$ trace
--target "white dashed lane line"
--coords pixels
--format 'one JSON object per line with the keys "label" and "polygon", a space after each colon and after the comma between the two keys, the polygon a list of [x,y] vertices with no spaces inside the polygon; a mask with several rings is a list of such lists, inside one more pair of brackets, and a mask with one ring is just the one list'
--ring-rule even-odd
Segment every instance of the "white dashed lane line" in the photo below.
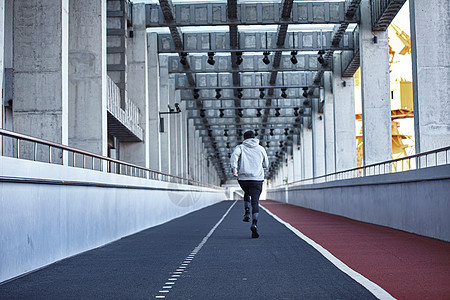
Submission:
{"label": "white dashed lane line", "polygon": [[172,272],[170,277],[167,282],[163,285],[162,289],[157,293],[160,293],[154,297],[157,299],[164,299],[174,285],[177,280],[182,274],[182,273],[186,271],[188,264],[192,262],[195,256],[200,250],[207,241],[212,234],[225,218],[236,203],[238,201],[234,201],[233,203],[218,222],[214,226],[209,232],[187,257],[183,261],[180,266],[177,267],[176,271]]}

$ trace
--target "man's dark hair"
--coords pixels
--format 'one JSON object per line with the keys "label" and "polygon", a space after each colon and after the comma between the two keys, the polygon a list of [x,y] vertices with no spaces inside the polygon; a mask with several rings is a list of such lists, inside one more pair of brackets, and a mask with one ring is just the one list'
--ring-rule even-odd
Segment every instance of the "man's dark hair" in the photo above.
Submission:
{"label": "man's dark hair", "polygon": [[246,131],[244,134],[244,140],[247,139],[251,138],[255,138],[255,135],[253,131]]}

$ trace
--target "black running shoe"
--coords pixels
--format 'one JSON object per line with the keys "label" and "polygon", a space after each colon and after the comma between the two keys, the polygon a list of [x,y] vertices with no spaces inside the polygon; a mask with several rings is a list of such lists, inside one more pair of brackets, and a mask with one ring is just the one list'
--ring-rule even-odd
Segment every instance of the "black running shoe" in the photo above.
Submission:
{"label": "black running shoe", "polygon": [[256,225],[252,225],[250,229],[251,229],[252,233],[252,238],[258,238],[259,236],[258,232],[257,231],[257,227]]}
{"label": "black running shoe", "polygon": [[250,218],[250,215],[249,214],[245,214],[243,220],[243,222],[249,222]]}

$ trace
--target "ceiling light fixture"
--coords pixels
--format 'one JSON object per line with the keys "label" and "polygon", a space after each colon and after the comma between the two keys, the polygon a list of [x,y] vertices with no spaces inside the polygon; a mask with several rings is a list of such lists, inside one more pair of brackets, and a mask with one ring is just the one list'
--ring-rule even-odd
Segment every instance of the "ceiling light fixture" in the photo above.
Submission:
{"label": "ceiling light fixture", "polygon": [[216,93],[216,97],[215,95],[216,99],[220,99],[221,95],[220,93],[221,89],[215,89]]}
{"label": "ceiling light fixture", "polygon": [[264,90],[264,88],[261,88],[259,89],[260,93],[259,98],[262,99],[263,99],[265,95]]}
{"label": "ceiling light fixture", "polygon": [[308,91],[307,93],[308,88],[306,87],[301,88],[303,89],[303,95],[302,93],[303,97],[307,98],[308,96]]}
{"label": "ceiling light fixture", "polygon": [[237,58],[236,59],[236,64],[239,65],[243,62],[242,53],[243,55],[242,51],[237,51],[236,54]]}
{"label": "ceiling light fixture", "polygon": [[275,111],[275,116],[278,117],[280,116],[280,108],[275,108],[276,112]]}
{"label": "ceiling light fixture", "polygon": [[180,63],[183,65],[187,65],[187,57],[188,53],[184,52],[181,52],[180,55]]}
{"label": "ceiling light fixture", "polygon": [[264,57],[262,61],[267,65],[271,62],[270,61],[268,57],[269,54],[270,56],[270,52],[268,51],[264,51],[263,53]]}
{"label": "ceiling light fixture", "polygon": [[207,63],[211,65],[214,65],[215,63],[214,56],[214,52],[208,52],[208,58]]}
{"label": "ceiling light fixture", "polygon": [[325,54],[325,51],[323,50],[321,50],[317,53],[319,54],[318,61],[321,65],[323,65],[325,61],[323,57],[323,54]]}
{"label": "ceiling light fixture", "polygon": [[243,89],[242,88],[238,88],[237,91],[238,91],[237,96],[240,100],[243,96],[243,92],[242,94]]}
{"label": "ceiling light fixture", "polygon": [[291,51],[291,54],[292,56],[290,60],[291,60],[292,64],[297,64],[298,62],[297,57],[296,59],[296,55],[299,53],[296,51]]}
{"label": "ceiling light fixture", "polygon": [[193,95],[194,99],[198,99],[200,95],[199,96],[199,91],[201,90],[197,89],[194,89],[193,91]]}

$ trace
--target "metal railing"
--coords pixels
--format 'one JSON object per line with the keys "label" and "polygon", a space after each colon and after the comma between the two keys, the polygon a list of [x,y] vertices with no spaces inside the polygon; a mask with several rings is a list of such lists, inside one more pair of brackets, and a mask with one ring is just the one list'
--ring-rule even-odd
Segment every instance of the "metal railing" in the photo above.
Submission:
{"label": "metal railing", "polygon": [[337,172],[316,177],[307,179],[305,179],[274,187],[275,188],[282,186],[293,186],[297,185],[321,183],[326,182],[363,177],[388,174],[420,169],[436,166],[449,164],[450,160],[450,146],[441,148],[405,157],[368,165],[347,170]]}
{"label": "metal railing", "polygon": [[[133,164],[114,159],[86,151],[74,148],[57,143],[44,140],[17,133],[2,129],[0,129],[0,141],[1,155],[17,158],[62,165],[118,174],[167,182],[205,187],[217,189],[222,189],[221,187],[177,176],[164,173]],[[9,143],[9,147],[4,146]]]}

